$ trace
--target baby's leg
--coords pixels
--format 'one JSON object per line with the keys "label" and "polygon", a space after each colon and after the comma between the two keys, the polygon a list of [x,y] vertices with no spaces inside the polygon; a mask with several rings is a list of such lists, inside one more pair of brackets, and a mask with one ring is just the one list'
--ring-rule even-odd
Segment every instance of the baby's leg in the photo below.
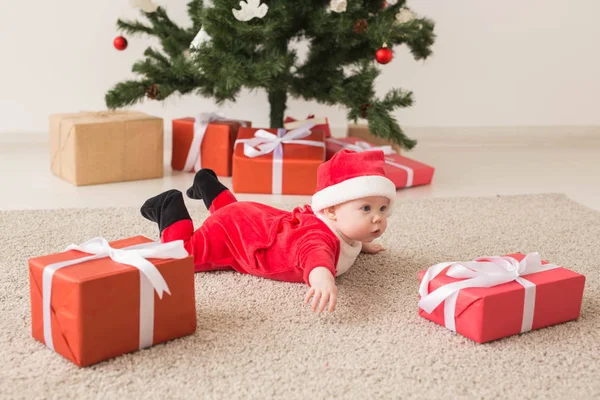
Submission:
{"label": "baby's leg", "polygon": [[189,242],[193,232],[193,223],[184,202],[182,194],[179,190],[169,190],[147,200],[142,206],[140,210],[143,217],[158,224],[160,237],[162,243],[178,240],[183,240],[186,250],[190,253]]}
{"label": "baby's leg", "polygon": [[237,201],[234,195],[230,192],[228,188],[219,181],[214,171],[207,169],[202,169],[196,173],[193,184],[187,191],[187,196],[193,199],[202,199],[204,202],[207,208],[211,213],[227,205]]}
{"label": "baby's leg", "polygon": [[237,202],[237,200],[233,194],[229,189],[225,189],[216,196],[213,200],[211,204],[208,209],[210,213],[212,213],[221,208],[232,203]]}
{"label": "baby's leg", "polygon": [[193,224],[183,200],[182,192],[176,190],[169,190],[146,201],[141,209],[142,215],[153,222],[157,222],[159,226],[161,242],[166,243],[182,239],[186,251],[194,257],[195,272],[200,272],[231,269],[231,253],[227,245],[228,241],[227,233],[220,229],[209,229],[204,224],[194,232]]}
{"label": "baby's leg", "polygon": [[[233,270],[236,264],[229,245],[229,238],[225,231],[217,224],[210,224],[211,215],[209,216],[203,225],[194,232],[189,241],[190,254],[194,256],[194,267],[196,272],[203,272],[223,270]],[[167,236],[167,230],[164,235]]]}

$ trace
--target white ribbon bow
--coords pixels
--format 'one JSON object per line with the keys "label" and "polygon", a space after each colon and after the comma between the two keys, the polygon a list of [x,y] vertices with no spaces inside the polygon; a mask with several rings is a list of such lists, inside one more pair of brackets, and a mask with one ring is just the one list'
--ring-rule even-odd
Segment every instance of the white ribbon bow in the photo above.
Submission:
{"label": "white ribbon bow", "polygon": [[53,276],[56,271],[62,268],[96,259],[109,257],[116,262],[137,268],[140,272],[140,326],[139,349],[152,346],[154,331],[154,290],[162,300],[163,292],[170,294],[168,286],[158,269],[145,258],[172,259],[179,259],[187,257],[188,253],[185,249],[181,240],[165,243],[152,242],[144,243],[120,249],[112,248],[106,239],[100,237],[96,237],[80,245],[71,244],[64,251],[76,250],[94,255],[86,257],[51,264],[45,267],[43,271],[42,293],[43,301],[43,326],[45,343],[50,349],[54,350],[51,321],[51,305],[52,283]]}
{"label": "white ribbon bow", "polygon": [[237,121],[243,126],[247,125],[245,121],[231,119],[218,112],[212,112],[210,113],[201,113],[195,118],[194,127],[193,139],[188,153],[183,171],[198,171],[202,168],[201,149],[204,137],[209,124],[216,121]]}
{"label": "white ribbon bow", "polygon": [[283,144],[295,144],[319,147],[325,147],[324,143],[311,140],[300,140],[311,135],[311,128],[316,124],[313,122],[308,122],[300,127],[289,131],[284,128],[279,128],[277,134],[272,133],[262,129],[255,131],[254,138],[248,139],[240,139],[236,140],[235,144],[244,143],[244,153],[247,157],[252,158],[268,154],[273,152],[272,194],[281,194],[283,178],[282,170],[283,160]]}
{"label": "white ribbon bow", "polygon": [[306,123],[311,122],[315,124],[315,126],[318,125],[328,124],[328,122],[326,118],[322,117],[313,117],[315,116],[302,120],[297,120],[291,121],[284,123],[283,127],[287,129],[294,129],[300,127]]}
{"label": "white ribbon bow", "polygon": [[[491,287],[510,282],[515,281],[522,285],[525,289],[524,309],[521,332],[529,331],[532,327],[534,313],[536,288],[535,284],[522,277],[527,275],[560,267],[553,264],[542,264],[539,253],[535,252],[527,254],[520,263],[515,258],[506,256],[481,257],[469,262],[445,262],[431,266],[426,272],[420,284],[419,293],[421,297],[419,307],[429,314],[445,301],[444,312],[445,326],[456,332],[455,321],[456,300],[461,289],[479,287]],[[428,294],[428,288],[430,281],[448,267],[450,267],[445,275],[455,278],[470,278],[442,286]]]}
{"label": "white ribbon bow", "polygon": [[[367,142],[363,141],[356,141],[354,144],[341,141],[332,138],[328,138],[327,140],[344,148],[358,152],[369,151],[374,151],[379,150],[383,151],[384,155],[391,155],[396,154],[391,145],[374,146]],[[385,157],[385,163],[393,166],[397,168],[405,170],[407,174],[407,179],[405,187],[410,187],[413,185],[414,177],[414,170],[411,168],[403,165],[396,162],[391,158]]]}
{"label": "white ribbon bow", "polygon": [[309,122],[295,129],[286,132],[286,130],[282,128],[278,129],[278,133],[274,134],[262,129],[256,131],[253,138],[244,142],[244,154],[248,157],[253,158],[270,153],[282,148],[282,144],[287,144],[291,143],[296,144],[300,144],[324,147],[323,143],[317,142],[310,140],[299,140],[311,135],[311,128],[315,125],[314,122]]}

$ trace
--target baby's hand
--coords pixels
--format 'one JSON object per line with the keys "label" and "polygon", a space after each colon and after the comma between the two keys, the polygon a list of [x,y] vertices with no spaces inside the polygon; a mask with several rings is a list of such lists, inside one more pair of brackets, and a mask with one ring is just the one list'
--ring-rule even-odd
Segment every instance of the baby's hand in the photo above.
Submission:
{"label": "baby's hand", "polygon": [[337,299],[337,287],[335,284],[335,279],[330,271],[324,267],[317,267],[310,272],[309,279],[311,287],[307,292],[305,298],[305,304],[308,304],[311,298],[313,298],[312,305],[312,310],[316,312],[318,304],[318,311],[322,313],[329,302],[329,313],[335,310]]}
{"label": "baby's hand", "polygon": [[372,243],[363,243],[361,251],[365,253],[371,254],[375,254],[381,251],[384,251],[385,249],[384,247],[378,244]]}

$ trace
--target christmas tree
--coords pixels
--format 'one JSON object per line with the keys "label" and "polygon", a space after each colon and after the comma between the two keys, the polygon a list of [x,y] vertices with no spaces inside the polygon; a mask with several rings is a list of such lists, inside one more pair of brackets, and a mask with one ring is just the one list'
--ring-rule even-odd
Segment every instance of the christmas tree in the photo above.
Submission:
{"label": "christmas tree", "polygon": [[[184,29],[173,22],[162,7],[152,7],[151,0],[132,0],[144,5],[140,11],[146,21],[127,21],[119,19],[117,25],[120,30],[132,35],[143,34],[158,37],[163,51],[150,47],[144,53],[145,59],[134,63],[132,70],[142,78],[118,83],[106,93],[106,105],[112,109],[134,104],[146,97],[161,100],[175,94],[195,94],[212,98],[219,104],[236,99],[242,88],[265,89],[270,105],[270,127],[282,127],[288,97],[312,100],[328,105],[342,105],[348,109],[348,120],[366,119],[372,133],[411,149],[417,142],[406,136],[392,114],[395,108],[412,106],[413,102],[412,92],[393,88],[382,99],[375,96],[374,81],[380,73],[380,65],[391,61],[393,46],[406,45],[415,59],[426,59],[431,53],[430,48],[435,38],[433,20],[418,17],[400,0],[258,0],[214,0],[212,6],[206,6],[202,0],[191,0],[187,6],[192,25]],[[296,51],[289,44],[294,41],[306,41],[309,50],[304,61],[300,61]]]}

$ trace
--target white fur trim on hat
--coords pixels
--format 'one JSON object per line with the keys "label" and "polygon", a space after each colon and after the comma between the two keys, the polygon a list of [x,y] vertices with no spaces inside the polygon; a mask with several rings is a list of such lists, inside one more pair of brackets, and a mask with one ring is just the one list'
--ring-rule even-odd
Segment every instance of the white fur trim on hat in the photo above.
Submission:
{"label": "white fur trim on hat", "polygon": [[394,202],[396,198],[396,188],[394,183],[389,179],[383,176],[377,175],[361,176],[349,179],[323,189],[315,193],[312,197],[312,202],[311,206],[314,212],[320,211],[328,207],[365,197],[376,196],[382,196],[386,197],[390,200],[389,211],[391,211]]}

